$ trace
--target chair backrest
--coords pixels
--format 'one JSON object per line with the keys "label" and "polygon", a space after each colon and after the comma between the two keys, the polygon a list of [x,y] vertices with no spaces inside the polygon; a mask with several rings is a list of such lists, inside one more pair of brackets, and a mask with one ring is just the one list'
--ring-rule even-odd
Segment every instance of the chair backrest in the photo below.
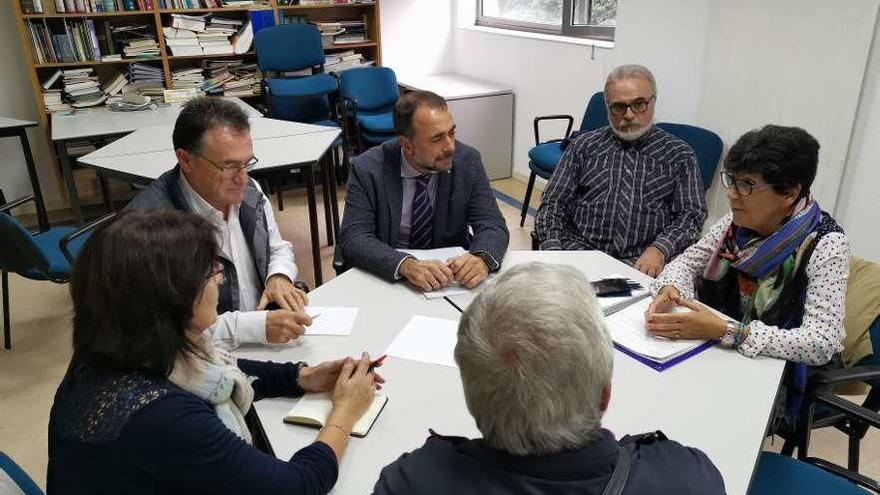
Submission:
{"label": "chair backrest", "polygon": [[395,74],[391,69],[384,67],[368,67],[345,70],[339,74],[341,96],[350,98],[356,102],[358,113],[378,113],[390,111],[399,98],[399,91]]}
{"label": "chair backrest", "polygon": [[686,142],[694,151],[701,173],[704,189],[708,189],[711,185],[722,153],[723,143],[720,137],[712,131],[695,126],[685,124],[665,123],[658,123],[657,126]]}
{"label": "chair backrest", "polygon": [[601,91],[594,94],[590,99],[587,105],[580,127],[580,131],[588,132],[609,125],[604,93]]}
{"label": "chair backrest", "polygon": [[325,57],[322,45],[321,35],[316,26],[303,23],[285,24],[264,28],[257,32],[254,39],[254,43],[260,69],[264,71],[294,71],[325,64]]}
{"label": "chair backrest", "polygon": [[9,457],[4,453],[0,451],[0,493],[15,493],[22,492],[26,495],[44,495],[43,491],[39,488],[26,472],[25,472]]}
{"label": "chair backrest", "polygon": [[0,213],[0,239],[4,239],[0,244],[0,268],[12,272],[21,272],[34,269],[47,273],[49,266],[49,261],[35,243],[30,232],[21,225],[15,217],[6,213]]}
{"label": "chair backrest", "polygon": [[335,92],[337,88],[336,79],[326,74],[321,74],[293,79],[281,78],[274,78],[267,81],[269,92],[271,118],[309,123],[328,120],[331,114],[331,108],[328,94]]}

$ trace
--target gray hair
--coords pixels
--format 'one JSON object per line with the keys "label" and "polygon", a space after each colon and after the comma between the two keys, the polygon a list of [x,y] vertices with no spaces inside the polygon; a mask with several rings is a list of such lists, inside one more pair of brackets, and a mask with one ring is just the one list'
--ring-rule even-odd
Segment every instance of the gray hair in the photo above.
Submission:
{"label": "gray hair", "polygon": [[583,274],[570,267],[540,263],[526,263],[502,272],[495,281],[488,283],[463,314],[459,326],[455,357],[459,366],[467,405],[488,446],[516,455],[544,455],[581,447],[597,438],[601,415],[600,406],[602,389],[610,383],[613,365],[612,342],[593,291]]}
{"label": "gray hair", "polygon": [[649,69],[641,65],[635,64],[629,64],[616,67],[608,75],[604,89],[606,95],[609,88],[613,83],[624,79],[637,78],[642,78],[648,81],[651,87],[652,97],[657,95],[656,83],[653,75]]}

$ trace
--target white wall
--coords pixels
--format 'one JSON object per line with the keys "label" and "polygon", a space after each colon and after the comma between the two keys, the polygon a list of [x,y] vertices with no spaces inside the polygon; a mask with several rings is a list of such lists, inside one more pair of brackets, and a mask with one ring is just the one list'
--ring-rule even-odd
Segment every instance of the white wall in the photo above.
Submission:
{"label": "white wall", "polygon": [[620,0],[618,14],[619,27],[613,49],[505,35],[471,29],[474,9],[472,0],[458,0],[458,26],[456,30],[454,55],[455,71],[512,86],[516,95],[514,161],[514,174],[523,177],[529,175],[527,151],[534,145],[533,120],[537,115],[568,114],[575,116],[575,128],[580,123],[587,101],[594,92],[602,90],[607,73],[616,65],[624,63],[642,63],[654,71],[658,83],[659,101],[657,116],[658,120],[691,121],[696,117],[703,71],[703,45],[709,12],[709,0]]}
{"label": "white wall", "polygon": [[[714,3],[709,24],[702,95],[696,122],[720,134],[727,148],[746,131],[769,123],[801,126],[817,138],[821,145],[819,170],[812,192],[826,210],[833,211],[850,137],[872,37],[878,4],[877,0],[774,0],[741,0],[734,2],[719,0]],[[725,194],[717,185],[709,193],[709,221],[717,219],[728,209]]]}
{"label": "white wall", "polygon": [[[0,116],[37,121],[38,113],[33,94],[25,67],[25,56],[13,8],[8,5],[0,9],[0,57],[6,70],[0,70]],[[25,162],[19,140],[15,138],[0,139],[0,184],[8,200],[32,193]],[[49,207],[58,207],[60,202],[56,178],[51,168],[49,149],[43,128],[32,128],[28,131],[30,144],[38,170],[42,191]],[[24,207],[15,212],[27,211]]]}
{"label": "white wall", "polygon": [[869,58],[870,61],[860,99],[848,157],[844,171],[842,183],[838,195],[835,213],[837,219],[844,227],[850,240],[853,254],[880,263],[880,206],[878,206],[878,193],[880,189],[880,112],[880,21],[875,26],[873,47]]}
{"label": "white wall", "polygon": [[380,7],[380,15],[383,65],[392,68],[398,73],[398,77],[408,74],[419,75],[447,71],[452,69],[452,51],[454,31],[451,27],[453,23],[452,17],[453,13],[452,0],[382,0]]}

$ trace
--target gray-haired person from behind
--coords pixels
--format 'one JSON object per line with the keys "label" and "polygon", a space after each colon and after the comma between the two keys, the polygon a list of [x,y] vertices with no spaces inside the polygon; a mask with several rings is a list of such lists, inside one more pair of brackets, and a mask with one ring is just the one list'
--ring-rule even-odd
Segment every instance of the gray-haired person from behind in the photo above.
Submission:
{"label": "gray-haired person from behind", "polygon": [[618,441],[600,422],[610,402],[614,351],[606,324],[591,287],[583,275],[571,267],[530,262],[509,269],[487,284],[461,317],[455,352],[467,405],[483,437],[476,440],[432,434],[424,445],[384,468],[374,489],[375,494],[507,494],[511,493],[550,494],[725,494],[722,476],[703,452],[668,439],[660,432],[624,437]]}

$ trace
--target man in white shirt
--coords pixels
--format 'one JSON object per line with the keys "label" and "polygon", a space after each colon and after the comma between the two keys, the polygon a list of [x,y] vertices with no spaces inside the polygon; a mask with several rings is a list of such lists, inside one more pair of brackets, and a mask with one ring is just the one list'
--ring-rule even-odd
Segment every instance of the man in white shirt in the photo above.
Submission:
{"label": "man in white shirt", "polygon": [[[243,343],[284,343],[297,338],[312,321],[304,311],[308,296],[293,285],[297,272],[291,244],[281,238],[270,203],[257,184],[247,173],[258,161],[254,156],[248,118],[244,111],[234,103],[217,98],[198,98],[186,103],[176,122],[172,137],[179,165],[158,178],[129,204],[130,209],[172,209],[195,213],[213,222],[217,227],[220,261],[224,267],[226,281],[220,288],[218,308],[219,318],[208,333],[224,347],[233,348]],[[265,310],[271,302],[281,309]]]}

